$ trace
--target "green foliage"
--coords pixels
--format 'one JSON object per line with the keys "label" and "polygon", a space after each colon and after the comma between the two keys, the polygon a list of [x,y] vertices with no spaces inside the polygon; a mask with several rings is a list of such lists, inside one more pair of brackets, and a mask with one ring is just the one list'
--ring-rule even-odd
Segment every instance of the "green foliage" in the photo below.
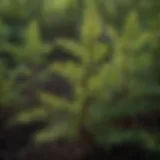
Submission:
{"label": "green foliage", "polygon": [[[33,120],[36,119],[36,115],[39,115],[39,109],[35,111],[34,107],[29,113],[27,112],[23,106],[25,101],[24,100],[25,96],[24,98],[22,94],[24,88],[29,87],[30,84],[34,81],[40,80],[41,82],[41,77],[46,78],[48,73],[46,71],[45,74],[40,72],[37,76],[33,68],[34,67],[45,64],[44,55],[45,55],[49,52],[52,47],[52,45],[47,44],[43,43],[43,40],[41,40],[40,35],[38,23],[35,21],[31,21],[30,25],[26,28],[26,31],[24,31],[24,37],[25,45],[15,45],[6,40],[6,36],[4,36],[3,42],[0,47],[1,52],[5,57],[5,54],[9,54],[10,57],[14,57],[14,59],[16,63],[16,67],[15,67],[11,70],[12,69],[6,67],[3,57],[2,58],[0,68],[0,82],[1,90],[0,95],[1,99],[0,102],[0,106],[2,109],[6,107],[12,108],[16,110],[17,110],[17,115],[19,116],[15,120],[11,119],[11,123],[24,122],[28,120],[26,115],[30,115],[34,119]],[[19,83],[18,79],[21,77],[27,78],[27,80]],[[20,110],[20,115],[18,114],[19,112]],[[31,122],[32,118],[28,118],[31,119]],[[3,30],[3,25],[2,28]],[[22,116],[21,114],[22,111]]]}
{"label": "green foliage", "polygon": [[[110,27],[107,33],[111,35],[113,41],[114,51],[112,62],[108,63],[102,63],[102,61],[107,54],[107,47],[108,46],[96,41],[101,33],[101,21],[94,3],[85,6],[84,14],[84,19],[81,32],[81,39],[78,41],[63,39],[57,40],[57,44],[61,46],[81,59],[81,63],[77,64],[73,62],[59,63],[53,63],[50,67],[51,71],[60,73],[64,77],[68,79],[75,88],[74,97],[73,101],[68,101],[58,100],[58,97],[51,96],[45,94],[45,104],[49,105],[54,104],[53,109],[56,113],[55,108],[60,111],[67,110],[72,120],[66,118],[63,123],[59,120],[61,124],[66,123],[73,127],[66,129],[66,126],[59,136],[68,135],[67,131],[71,132],[71,130],[77,129],[78,123],[82,117],[81,113],[83,112],[84,108],[88,108],[92,112],[86,111],[88,116],[83,120],[86,125],[91,125],[91,130],[93,129],[95,133],[100,131],[100,125],[103,129],[103,124],[107,125],[110,128],[115,127],[106,124],[108,120],[127,116],[131,116],[148,111],[154,110],[158,109],[148,102],[139,99],[145,95],[158,94],[159,85],[155,83],[155,79],[153,78],[146,82],[142,81],[142,78],[149,78],[152,66],[152,55],[144,50],[145,46],[150,45],[154,39],[154,33],[149,30],[143,31],[139,22],[137,12],[133,11],[129,14],[123,27],[123,33],[117,33],[113,26]],[[113,98],[114,91],[120,94],[118,98],[119,100]],[[95,20],[91,22],[91,15],[95,15]],[[106,139],[108,139],[108,129],[102,132],[107,132]],[[52,131],[54,134],[54,128],[52,123]],[[127,89],[127,94],[122,93]],[[93,116],[99,116],[98,120]],[[87,102],[89,97],[91,102]],[[153,88],[153,84],[155,84],[155,88]],[[86,102],[88,106],[84,106]],[[113,133],[111,130],[109,134]],[[95,123],[98,128],[95,127]],[[71,133],[77,133],[76,131]]]}
{"label": "green foliage", "polygon": [[[108,144],[108,139],[112,143],[119,137],[120,142],[124,141],[123,137],[127,138],[127,134],[131,137],[126,140],[133,141],[132,134],[140,141],[145,143],[147,139],[137,138],[141,136],[137,132],[139,129],[135,127],[136,132],[132,131],[132,130],[128,133],[128,129],[127,131],[119,129],[116,125],[110,125],[114,119],[118,119],[125,118],[129,117],[133,119],[133,123],[138,123],[136,118],[139,113],[144,113],[151,112],[151,113],[155,111],[159,112],[157,105],[151,99],[147,99],[147,97],[153,96],[159,96],[159,84],[157,80],[152,73],[153,61],[152,62],[153,53],[144,49],[148,45],[153,45],[156,40],[156,38],[153,31],[149,30],[145,31],[141,29],[141,25],[138,21],[138,16],[136,12],[132,12],[127,16],[126,22],[123,26],[123,32],[119,35],[112,27],[109,29],[114,43],[114,56],[111,65],[112,72],[106,72],[102,75],[106,75],[104,84],[100,90],[105,95],[112,95],[109,99],[103,100],[101,95],[101,101],[98,101],[96,105],[95,103],[92,108],[92,116],[94,115],[93,119],[96,118],[95,123],[92,124],[94,127],[94,132],[98,131],[98,139],[103,143]],[[153,133],[146,130],[141,131],[140,127],[141,134],[147,134],[154,139]],[[111,78],[114,72],[117,77],[119,74],[119,78],[114,76],[112,80]],[[115,130],[115,137],[112,130],[110,132],[110,127]],[[110,90],[105,87],[106,83],[109,89],[110,86]],[[157,141],[155,139],[154,144],[157,145]],[[120,125],[124,126],[122,121]],[[98,129],[96,129],[95,124],[97,125]],[[132,128],[132,124],[130,124],[130,128]],[[111,137],[113,137],[113,141],[111,141]],[[151,144],[147,143],[148,147]],[[105,138],[106,142],[103,142]],[[100,134],[100,129],[102,131]],[[113,71],[114,67],[115,71]],[[102,136],[105,135],[105,137]]]}
{"label": "green foliage", "polygon": [[[6,68],[2,61],[0,68],[0,107],[16,107],[18,113],[16,118],[10,120],[13,123],[26,122],[31,124],[33,120],[40,119],[48,120],[48,126],[34,138],[39,142],[63,137],[74,138],[78,133],[80,123],[84,123],[95,135],[98,142],[103,143],[107,146],[113,143],[120,143],[124,141],[142,141],[146,146],[153,147],[158,147],[157,138],[158,132],[151,132],[138,122],[136,117],[140,114],[159,112],[159,101],[154,99],[160,96],[159,79],[160,75],[158,71],[159,67],[159,42],[157,37],[159,22],[157,21],[158,13],[156,7],[160,2],[147,0],[145,6],[142,0],[138,2],[139,6],[132,0],[114,1],[112,0],[102,1],[85,0],[83,8],[83,17],[78,40],[64,38],[56,39],[54,44],[45,43],[41,36],[41,27],[39,21],[44,18],[48,25],[54,22],[55,26],[61,24],[60,22],[65,19],[65,23],[72,19],[80,19],[79,14],[74,10],[75,4],[69,5],[72,1],[66,1],[66,5],[62,5],[57,13],[51,11],[58,4],[44,3],[41,2],[37,7],[37,2],[26,1],[22,4],[18,0],[11,3],[1,5],[0,38],[0,54],[4,52],[9,52],[16,62],[16,66],[12,71]],[[54,95],[35,86],[44,82],[53,74],[58,74],[67,80],[73,86],[74,90],[73,96],[71,100]],[[55,61],[49,65],[45,58],[56,45],[69,52],[74,56],[79,57],[80,63],[72,61],[61,62]],[[24,20],[28,19],[28,25],[24,25],[21,30],[17,30],[20,35],[24,38],[24,45],[16,45],[9,40],[12,27],[5,22],[6,15],[13,20],[18,19],[17,24],[20,20],[20,27]],[[39,99],[40,103],[26,110],[24,98],[21,94],[22,89],[32,87]],[[109,44],[105,44],[99,41],[99,38],[102,34],[107,35],[111,38],[113,51],[111,62],[105,62],[105,58],[109,56]],[[121,120],[126,118],[126,122],[128,117],[133,121],[129,125],[128,129],[123,129],[123,124]],[[20,75],[27,77],[27,80],[21,84],[17,84],[17,80]],[[155,9],[155,13],[151,13],[148,4],[152,5]],[[45,65],[45,69],[39,72],[38,67]],[[120,122],[120,129],[114,122],[116,119]],[[104,5],[103,8],[98,8],[101,1]],[[36,16],[32,19],[33,10],[36,11]],[[133,127],[133,125],[140,125],[140,128]],[[74,17],[65,17],[71,14]],[[67,11],[72,8],[72,12]],[[31,18],[28,18],[30,14]]]}
{"label": "green foliage", "polygon": [[[52,107],[53,115],[56,110],[62,112],[67,111],[68,116],[61,123],[61,118],[59,124],[60,125],[67,125],[69,128],[66,130],[63,126],[60,136],[67,136],[70,132],[76,134],[78,130],[79,124],[83,115],[81,115],[84,109],[86,108],[85,103],[87,103],[89,97],[93,97],[96,91],[96,85],[93,89],[90,82],[93,76],[97,76],[97,72],[99,69],[98,63],[103,59],[106,54],[106,46],[100,43],[96,43],[97,39],[100,34],[100,22],[96,22],[90,21],[90,15],[93,14],[98,18],[95,20],[99,20],[98,16],[97,11],[93,6],[89,5],[84,12],[84,21],[81,33],[82,37],[80,41],[69,40],[63,39],[58,39],[57,42],[58,45],[61,46],[75,55],[81,60],[81,64],[77,64],[73,62],[59,63],[53,63],[50,67],[50,71],[58,73],[69,80],[74,87],[75,91],[74,92],[74,97],[73,101],[67,101],[54,96],[51,96],[47,94],[42,94],[42,104],[44,104]],[[57,127],[58,121],[57,121],[55,130],[53,130],[53,138],[54,136],[54,132],[57,133]],[[87,123],[87,119],[84,119],[85,123]],[[94,32],[90,32],[91,29],[90,26]],[[86,116],[82,118],[87,118]],[[51,124],[53,129],[53,124]],[[96,54],[99,53],[99,55]]]}

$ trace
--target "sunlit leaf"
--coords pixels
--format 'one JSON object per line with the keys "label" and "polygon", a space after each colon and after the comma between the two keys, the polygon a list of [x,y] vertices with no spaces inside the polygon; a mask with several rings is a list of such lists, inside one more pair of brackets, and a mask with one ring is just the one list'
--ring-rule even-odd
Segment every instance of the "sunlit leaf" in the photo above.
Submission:
{"label": "sunlit leaf", "polygon": [[67,110],[65,111],[69,110],[72,110],[72,103],[69,101],[65,99],[63,99],[57,96],[51,95],[53,94],[45,93],[41,93],[40,95],[42,104],[48,108],[51,108],[48,110],[52,110],[52,107],[54,111],[55,109],[60,110]]}
{"label": "sunlit leaf", "polygon": [[33,23],[32,21],[26,31],[26,42],[29,46],[34,47],[39,47],[44,44],[42,42],[41,40],[39,28],[37,21],[33,21]]}
{"label": "sunlit leaf", "polygon": [[77,83],[79,83],[80,79],[81,80],[83,73],[84,72],[82,67],[79,65],[72,62],[60,63],[56,62],[58,63],[53,63],[50,67],[50,71],[53,72],[59,73],[63,76],[68,78],[72,83],[72,84]]}
{"label": "sunlit leaf", "polygon": [[91,0],[87,1],[86,0],[85,6],[83,19],[83,23],[81,33],[82,42],[87,43],[91,42],[97,39],[99,36],[101,32],[102,27],[101,24],[102,26],[101,18],[96,7],[96,3],[93,1],[89,1]]}
{"label": "sunlit leaf", "polygon": [[47,115],[44,109],[42,108],[36,108],[28,111],[24,111],[20,113],[14,118],[12,123],[15,122],[13,123],[19,122],[17,123],[22,123],[31,122],[38,119],[42,119],[41,120],[46,118],[47,116]]}
{"label": "sunlit leaf", "polygon": [[65,39],[58,39],[57,42],[58,45],[65,49],[69,51],[73,54],[79,58],[83,61],[85,61],[89,58],[86,48],[81,44],[80,43],[73,40]]}
{"label": "sunlit leaf", "polygon": [[108,52],[107,52],[108,50],[108,46],[105,44],[100,43],[96,42],[98,43],[94,46],[94,55],[93,55],[95,63],[96,62],[100,62],[107,56]]}
{"label": "sunlit leaf", "polygon": [[136,12],[134,11],[130,13],[127,17],[124,24],[124,30],[123,35],[124,39],[129,40],[133,40],[139,35],[140,29],[138,18],[138,16]]}

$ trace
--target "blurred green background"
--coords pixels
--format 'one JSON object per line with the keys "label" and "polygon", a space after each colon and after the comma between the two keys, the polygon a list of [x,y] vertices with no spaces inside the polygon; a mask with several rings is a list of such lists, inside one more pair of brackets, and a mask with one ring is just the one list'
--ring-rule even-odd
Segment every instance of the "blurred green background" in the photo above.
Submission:
{"label": "blurred green background", "polygon": [[48,143],[62,138],[69,139],[77,139],[82,126],[94,136],[94,142],[102,146],[107,149],[115,145],[126,143],[135,143],[140,144],[146,149],[159,152],[160,146],[160,68],[159,60],[160,56],[160,34],[159,30],[160,26],[160,2],[157,0],[0,0],[0,156],[2,160],[13,159],[10,157],[4,158],[3,154],[12,155],[20,153],[30,141],[38,146],[44,143]]}

